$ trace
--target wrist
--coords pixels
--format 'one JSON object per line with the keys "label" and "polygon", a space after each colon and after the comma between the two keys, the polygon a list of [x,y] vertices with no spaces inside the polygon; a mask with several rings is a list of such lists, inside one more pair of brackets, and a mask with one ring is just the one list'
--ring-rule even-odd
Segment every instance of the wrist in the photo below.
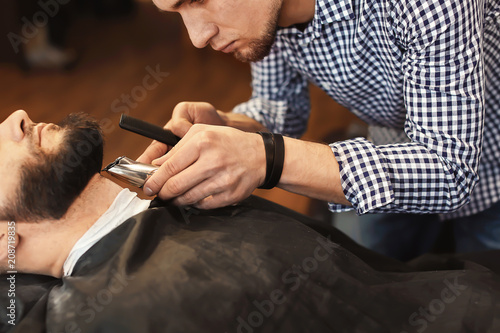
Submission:
{"label": "wrist", "polygon": [[329,146],[325,144],[309,142],[301,140],[285,137],[285,159],[283,171],[280,182],[280,188],[295,193],[321,200],[338,203],[350,206],[351,204],[345,197],[342,187],[340,177],[339,166]]}
{"label": "wrist", "polygon": [[[230,124],[229,118],[227,114],[228,113],[223,111],[217,110],[216,111],[223,123],[223,126],[230,126],[229,122]],[[233,127],[232,125],[231,127]]]}
{"label": "wrist", "polygon": [[253,137],[254,141],[254,147],[256,147],[255,154],[253,160],[255,163],[255,169],[257,181],[255,187],[260,187],[265,182],[266,176],[266,155],[265,146],[262,137],[257,133],[248,133]]}
{"label": "wrist", "polygon": [[275,134],[268,132],[262,131],[257,132],[263,139],[266,157],[266,174],[265,178],[264,183],[259,186],[260,189],[271,189],[278,185],[282,174],[284,164],[285,150],[283,136],[280,134]]}

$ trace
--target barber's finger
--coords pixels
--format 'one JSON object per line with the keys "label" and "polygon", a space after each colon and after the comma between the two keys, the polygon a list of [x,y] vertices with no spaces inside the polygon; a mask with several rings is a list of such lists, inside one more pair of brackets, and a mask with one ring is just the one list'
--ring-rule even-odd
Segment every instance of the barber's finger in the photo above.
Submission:
{"label": "barber's finger", "polygon": [[180,206],[191,205],[196,204],[201,201],[208,196],[221,192],[222,188],[215,182],[209,177],[207,177],[198,182],[194,185],[188,190],[174,199],[173,203]]}
{"label": "barber's finger", "polygon": [[182,141],[181,139],[177,145],[173,147],[165,154],[151,161],[151,164],[155,165],[160,166],[167,160],[177,152],[183,145],[185,141]]}
{"label": "barber's finger", "polygon": [[[195,131],[191,131],[186,134],[175,146],[170,149],[167,153],[152,160],[150,163],[154,165],[161,165],[172,156],[179,150],[184,146],[187,145],[192,144],[191,139],[194,134],[196,134]],[[189,148],[193,150],[193,147]]]}
{"label": "barber's finger", "polygon": [[170,178],[166,182],[158,193],[159,197],[165,200],[175,197],[179,205],[188,205],[197,202],[207,196],[206,192],[203,188],[203,184],[200,188],[200,184],[205,183],[212,175],[211,171],[203,172],[198,171],[197,167],[192,165],[186,169]]}
{"label": "barber's finger", "polygon": [[[174,201],[175,204],[186,205],[191,205],[197,208],[204,209],[212,209],[236,204],[250,196],[255,187],[247,185],[244,179],[243,181],[226,177],[222,177],[215,181],[212,179],[206,181],[200,186],[190,191],[199,190],[201,199],[193,203],[184,203],[181,201],[176,202],[177,198]],[[195,201],[195,194],[191,201]]]}
{"label": "barber's finger", "polygon": [[149,164],[155,159],[156,159],[162,156],[168,151],[168,147],[167,145],[162,143],[155,140],[154,140],[146,149],[137,159],[138,162]]}
{"label": "barber's finger", "polygon": [[222,192],[218,193],[215,193],[211,195],[206,197],[194,204],[192,206],[199,209],[203,209],[205,210],[218,208],[227,206],[237,204],[237,201],[234,201],[230,196],[229,197],[227,192]]}
{"label": "barber's finger", "polygon": [[206,197],[198,202],[192,206],[198,209],[208,210],[211,209],[215,209],[215,208],[227,206],[222,203],[220,205],[219,202],[214,197],[214,195],[209,195],[211,196]]}
{"label": "barber's finger", "polygon": [[[166,188],[164,188],[168,180],[188,167],[198,159],[199,155],[199,151],[195,149],[176,149],[177,150],[170,152],[173,154],[169,154],[169,157],[160,167],[148,180],[144,185],[144,193],[149,196],[157,194],[163,189],[163,193],[159,197],[165,200],[172,197],[169,193],[179,194],[177,193],[181,188],[180,182],[173,190]],[[185,186],[181,187],[185,189]]]}
{"label": "barber's finger", "polygon": [[168,153],[164,155],[159,158],[154,159],[150,164],[156,165],[157,166],[161,166],[168,158]]}
{"label": "barber's finger", "polygon": [[[160,198],[166,200],[172,197],[168,188],[163,189],[167,181],[172,177],[187,168],[199,158],[200,150],[193,147],[193,143],[196,144],[197,140],[190,140],[196,131],[190,131],[166,154],[159,158],[150,162],[156,165],[160,165],[160,167],[150,179],[145,183],[143,188],[145,194],[150,196],[158,194]],[[184,150],[184,146],[188,146]],[[177,189],[174,193],[177,194]]]}

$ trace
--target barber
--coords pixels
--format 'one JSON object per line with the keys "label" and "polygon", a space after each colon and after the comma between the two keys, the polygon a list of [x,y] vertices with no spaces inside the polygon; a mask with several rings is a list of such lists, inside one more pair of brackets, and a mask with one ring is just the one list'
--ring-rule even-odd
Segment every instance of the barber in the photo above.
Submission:
{"label": "barber", "polygon": [[[176,12],[181,15],[194,47],[209,46],[252,63],[253,94],[250,100],[225,113],[206,103],[183,102],[175,107],[172,118],[165,126],[183,139],[173,149],[154,141],[140,157],[138,161],[162,165],[144,186],[145,193],[167,199],[173,198],[175,203],[208,209],[236,203],[250,195],[255,188],[277,186],[288,191],[327,201],[332,211],[355,210],[357,214],[374,213],[429,213],[454,218],[484,222],[464,222],[466,251],[500,247],[500,149],[498,145],[500,122],[500,68],[497,64],[500,57],[500,6],[496,0],[409,1],[361,0],[235,0],[231,5],[221,0],[178,1],[172,0],[153,0],[160,10]],[[360,138],[325,145],[295,139],[305,131],[309,114],[308,82],[318,86],[370,125],[370,140]],[[377,227],[382,237],[397,238],[397,234],[385,234],[391,227]],[[283,146],[279,134],[270,137],[262,129],[283,134]],[[281,170],[281,148],[284,154]]]}

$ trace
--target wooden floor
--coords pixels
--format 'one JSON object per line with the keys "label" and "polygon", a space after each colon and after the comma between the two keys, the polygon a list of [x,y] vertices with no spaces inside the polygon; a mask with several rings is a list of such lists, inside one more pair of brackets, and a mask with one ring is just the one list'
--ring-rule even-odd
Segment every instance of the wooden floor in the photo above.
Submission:
{"label": "wooden floor", "polygon": [[[136,159],[149,143],[149,140],[119,129],[117,125],[121,112],[127,112],[132,116],[162,125],[170,118],[172,108],[180,101],[208,101],[221,110],[229,110],[235,105],[248,99],[251,93],[249,65],[238,62],[230,55],[218,53],[209,48],[200,50],[191,45],[179,16],[160,12],[149,2],[140,2],[136,13],[130,17],[103,20],[87,16],[76,21],[69,32],[69,44],[81,51],[81,60],[76,68],[66,73],[33,72],[27,73],[22,71],[13,63],[0,63],[0,115],[2,120],[16,109],[25,109],[34,121],[57,122],[70,112],[85,111],[106,124],[105,163],[109,163],[117,157],[125,155]],[[316,88],[312,88],[312,116],[305,139],[316,141],[321,141],[332,133],[341,132],[351,123],[358,121]],[[269,191],[255,191],[259,195],[303,213],[310,214],[311,200],[276,189]],[[153,70],[159,70],[162,74],[156,87],[147,89],[143,83],[144,78]]]}

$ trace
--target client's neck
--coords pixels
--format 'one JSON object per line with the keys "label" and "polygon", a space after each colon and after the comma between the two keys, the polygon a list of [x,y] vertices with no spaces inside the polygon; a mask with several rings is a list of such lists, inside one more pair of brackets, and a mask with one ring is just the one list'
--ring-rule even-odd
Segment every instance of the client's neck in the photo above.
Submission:
{"label": "client's neck", "polygon": [[57,224],[64,229],[64,240],[60,240],[60,250],[54,259],[53,265],[50,268],[49,274],[56,277],[61,277],[63,272],[63,265],[70,252],[74,245],[93,224],[106,212],[113,202],[118,194],[123,188],[111,181],[97,174],[90,181],[84,190],[71,206],[68,211],[61,220],[57,221]]}

